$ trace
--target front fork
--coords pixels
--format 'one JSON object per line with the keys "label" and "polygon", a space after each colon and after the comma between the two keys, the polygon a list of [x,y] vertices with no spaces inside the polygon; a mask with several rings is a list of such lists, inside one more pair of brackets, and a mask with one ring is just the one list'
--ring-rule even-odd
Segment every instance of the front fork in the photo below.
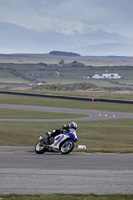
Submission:
{"label": "front fork", "polygon": [[45,139],[41,139],[40,141],[40,145],[41,147],[46,145]]}
{"label": "front fork", "polygon": [[70,140],[67,140],[66,145],[67,147],[69,144]]}

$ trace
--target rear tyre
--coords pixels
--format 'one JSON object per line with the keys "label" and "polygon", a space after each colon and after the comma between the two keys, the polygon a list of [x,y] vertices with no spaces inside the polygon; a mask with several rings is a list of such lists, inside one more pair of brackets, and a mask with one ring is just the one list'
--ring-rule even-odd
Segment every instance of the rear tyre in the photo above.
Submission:
{"label": "rear tyre", "polygon": [[72,140],[70,140],[68,144],[68,141],[66,141],[61,145],[60,150],[61,154],[67,154],[71,152],[74,148],[74,141]]}
{"label": "rear tyre", "polygon": [[45,143],[44,145],[43,141],[39,141],[35,146],[35,152],[38,154],[43,154],[45,151]]}

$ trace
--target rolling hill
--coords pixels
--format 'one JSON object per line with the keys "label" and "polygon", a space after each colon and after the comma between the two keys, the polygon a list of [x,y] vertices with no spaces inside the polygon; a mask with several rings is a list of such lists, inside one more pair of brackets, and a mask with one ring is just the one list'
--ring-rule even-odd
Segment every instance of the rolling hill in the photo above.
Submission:
{"label": "rolling hill", "polygon": [[108,56],[112,55],[123,56],[133,56],[133,38],[126,37],[114,33],[110,33],[100,30],[93,30],[85,34],[81,34],[77,32],[71,35],[66,35],[61,33],[49,31],[41,32],[34,31],[14,24],[6,23],[0,23],[0,53],[47,53],[54,50],[59,51],[65,51],[78,53],[84,56]]}

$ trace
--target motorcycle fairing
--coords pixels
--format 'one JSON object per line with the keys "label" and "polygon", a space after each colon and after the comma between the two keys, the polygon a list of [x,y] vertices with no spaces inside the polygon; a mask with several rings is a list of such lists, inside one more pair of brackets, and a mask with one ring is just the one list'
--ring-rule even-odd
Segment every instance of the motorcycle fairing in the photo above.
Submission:
{"label": "motorcycle fairing", "polygon": [[76,132],[74,129],[69,129],[70,132],[67,134],[70,135],[71,138],[76,142],[78,140]]}
{"label": "motorcycle fairing", "polygon": [[61,143],[62,142],[67,139],[71,137],[67,134],[61,134],[57,136],[56,136],[54,140],[54,144],[51,145],[51,147],[58,149],[59,149],[59,147]]}

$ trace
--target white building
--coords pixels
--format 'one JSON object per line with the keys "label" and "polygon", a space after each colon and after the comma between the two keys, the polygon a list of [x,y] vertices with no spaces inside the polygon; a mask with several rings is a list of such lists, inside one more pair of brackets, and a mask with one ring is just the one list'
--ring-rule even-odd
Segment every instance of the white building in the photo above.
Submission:
{"label": "white building", "polygon": [[93,79],[120,79],[123,77],[121,76],[117,73],[110,73],[106,72],[104,73],[97,73],[92,76]]}

